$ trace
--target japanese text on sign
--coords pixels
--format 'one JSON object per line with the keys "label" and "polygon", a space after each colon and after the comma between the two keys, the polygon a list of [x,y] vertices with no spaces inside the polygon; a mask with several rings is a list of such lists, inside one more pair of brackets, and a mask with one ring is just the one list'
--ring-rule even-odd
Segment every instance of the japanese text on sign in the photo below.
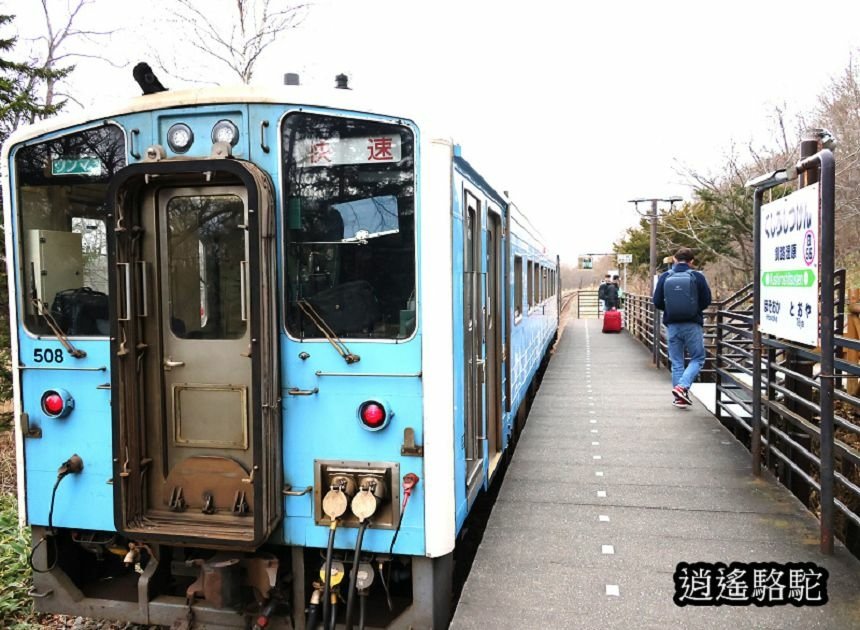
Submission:
{"label": "japanese text on sign", "polygon": [[819,230],[819,185],[815,184],[799,190],[792,194],[762,206],[760,243],[761,259],[761,299],[759,315],[761,331],[781,338],[811,345],[818,344],[819,288],[818,234]]}
{"label": "japanese text on sign", "polygon": [[51,174],[55,176],[70,175],[99,176],[102,174],[102,165],[100,159],[96,158],[82,157],[80,158],[56,158],[51,161]]}
{"label": "japanese text on sign", "polygon": [[310,139],[299,142],[296,151],[297,160],[300,166],[307,167],[317,167],[360,164],[389,163],[395,163],[401,161],[401,144],[399,135],[384,135],[372,137],[349,138]]}

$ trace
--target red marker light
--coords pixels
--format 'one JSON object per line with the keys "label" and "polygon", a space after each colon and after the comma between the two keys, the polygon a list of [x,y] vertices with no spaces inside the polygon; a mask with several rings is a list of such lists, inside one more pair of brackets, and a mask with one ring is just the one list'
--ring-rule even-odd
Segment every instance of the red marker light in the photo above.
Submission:
{"label": "red marker light", "polygon": [[366,428],[373,430],[377,430],[383,428],[386,422],[388,414],[387,414],[384,406],[375,401],[369,401],[362,404],[359,410],[359,418]]}
{"label": "red marker light", "polygon": [[42,409],[45,414],[52,417],[59,417],[65,409],[65,403],[62,396],[55,391],[47,391],[42,398]]}

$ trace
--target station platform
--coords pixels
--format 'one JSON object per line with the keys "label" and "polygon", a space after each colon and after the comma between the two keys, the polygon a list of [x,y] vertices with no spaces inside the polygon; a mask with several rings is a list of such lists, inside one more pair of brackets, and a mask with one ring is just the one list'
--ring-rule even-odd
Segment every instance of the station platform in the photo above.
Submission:
{"label": "station platform", "polygon": [[[860,562],[837,541],[835,554],[827,557],[819,551],[819,523],[793,495],[766,473],[758,480],[751,473],[750,454],[698,399],[690,409],[673,408],[669,372],[652,367],[649,351],[627,334],[602,335],[600,319],[569,319],[547,369],[493,509],[450,627],[456,630],[518,628],[583,628],[836,629],[860,628]],[[758,593],[724,579],[718,585],[713,569],[697,575],[687,569],[678,589],[673,577],[680,563],[742,563],[748,579],[757,563],[810,563],[828,571],[826,605],[762,604],[787,600],[774,566],[764,572]],[[822,594],[810,580],[805,595],[813,600]],[[740,594],[747,596],[747,605],[728,604]],[[676,593],[688,606],[675,604]]]}

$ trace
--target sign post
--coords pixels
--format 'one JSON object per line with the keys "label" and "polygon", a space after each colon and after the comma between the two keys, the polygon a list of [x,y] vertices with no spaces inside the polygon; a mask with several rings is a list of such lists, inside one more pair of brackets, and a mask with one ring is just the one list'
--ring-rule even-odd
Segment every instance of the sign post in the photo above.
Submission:
{"label": "sign post", "polygon": [[632,254],[619,253],[616,258],[618,264],[623,264],[623,289],[626,294],[627,290],[627,265],[632,263]]}
{"label": "sign post", "polygon": [[762,206],[764,191],[788,182],[788,175],[785,169],[752,180],[746,185],[754,189],[754,242],[755,248],[752,373],[753,409],[751,447],[754,474],[760,474],[761,456],[761,410],[762,332],[809,345],[818,345],[821,349],[819,381],[820,547],[823,554],[833,554],[835,513],[834,432],[834,384],[835,372],[834,319],[835,163],[831,149],[824,148],[813,154],[805,153],[793,169],[805,182],[813,182],[787,197]]}

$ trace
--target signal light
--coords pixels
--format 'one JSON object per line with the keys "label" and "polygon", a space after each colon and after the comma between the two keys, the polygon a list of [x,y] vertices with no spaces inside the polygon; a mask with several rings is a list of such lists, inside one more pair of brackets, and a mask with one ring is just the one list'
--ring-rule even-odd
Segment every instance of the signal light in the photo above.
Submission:
{"label": "signal light", "polygon": [[388,411],[387,406],[383,403],[378,401],[370,400],[361,404],[358,411],[359,418],[364,428],[373,431],[380,430],[386,426],[392,414]]}
{"label": "signal light", "polygon": [[41,400],[41,409],[46,416],[53,418],[59,418],[68,415],[74,407],[74,401],[69,393],[63,390],[48,390],[43,393]]}

